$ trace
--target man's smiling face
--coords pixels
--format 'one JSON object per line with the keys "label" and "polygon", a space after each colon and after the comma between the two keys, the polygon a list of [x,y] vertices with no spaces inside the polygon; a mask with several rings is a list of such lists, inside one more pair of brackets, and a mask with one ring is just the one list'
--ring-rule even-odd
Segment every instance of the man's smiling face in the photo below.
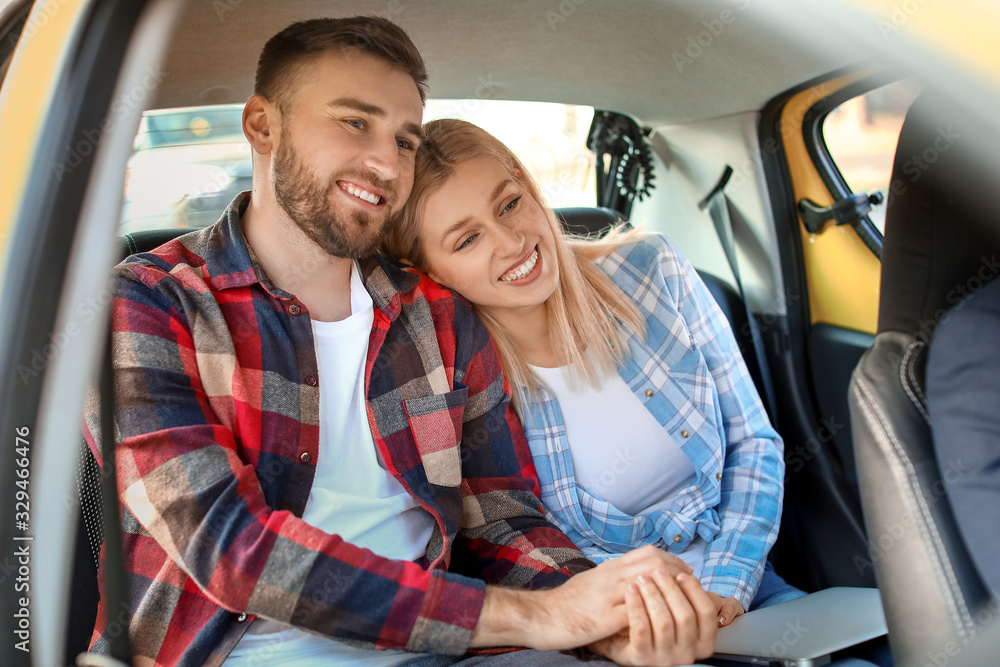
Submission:
{"label": "man's smiling face", "polygon": [[419,144],[422,107],[420,92],[410,75],[377,57],[350,51],[324,53],[300,68],[280,127],[280,138],[271,167],[276,201],[289,218],[314,242],[331,256],[355,258],[372,254],[382,238],[388,218],[404,204],[412,188],[415,150]]}

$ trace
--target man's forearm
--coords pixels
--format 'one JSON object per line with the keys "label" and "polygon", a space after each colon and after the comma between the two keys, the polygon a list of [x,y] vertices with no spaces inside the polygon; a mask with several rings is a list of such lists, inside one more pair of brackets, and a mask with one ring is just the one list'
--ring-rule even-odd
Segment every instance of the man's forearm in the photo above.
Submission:
{"label": "man's forearm", "polygon": [[487,586],[480,616],[470,643],[470,648],[478,648],[502,646],[523,646],[536,649],[534,629],[545,624],[544,619],[538,618],[540,613],[544,613],[545,591],[529,591]]}
{"label": "man's forearm", "polygon": [[641,575],[651,576],[658,570],[671,577],[681,572],[690,574],[691,569],[680,560],[652,546],[634,550],[617,559],[605,562],[595,568],[574,576],[558,587],[546,590],[529,591],[487,586],[480,613],[470,644],[471,648],[498,646],[522,646],[539,650],[562,650],[581,647],[614,634],[625,627],[628,621],[625,603],[626,586]]}

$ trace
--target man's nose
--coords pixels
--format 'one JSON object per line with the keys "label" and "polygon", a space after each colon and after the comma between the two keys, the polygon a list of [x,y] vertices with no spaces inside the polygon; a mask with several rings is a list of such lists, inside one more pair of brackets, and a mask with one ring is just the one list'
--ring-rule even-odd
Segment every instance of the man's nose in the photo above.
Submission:
{"label": "man's nose", "polygon": [[400,175],[400,161],[398,145],[395,136],[374,136],[368,147],[364,162],[367,167],[375,171],[383,180],[394,180]]}

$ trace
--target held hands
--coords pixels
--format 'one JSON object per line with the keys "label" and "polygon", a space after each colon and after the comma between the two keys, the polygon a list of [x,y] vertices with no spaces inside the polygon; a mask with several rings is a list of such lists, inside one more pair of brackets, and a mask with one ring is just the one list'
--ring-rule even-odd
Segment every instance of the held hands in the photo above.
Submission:
{"label": "held hands", "polygon": [[[593,569],[576,575],[559,587],[545,591],[521,591],[487,586],[484,604],[470,644],[472,648],[491,646],[525,646],[539,650],[561,650],[585,646],[613,635],[628,627],[630,614],[626,598],[628,586],[640,576],[652,577],[655,571],[660,570],[670,579],[681,573],[690,575],[692,569],[677,558],[653,546],[633,550],[617,559],[606,561]],[[713,618],[716,609],[709,605]]]}
{"label": "held hands", "polygon": [[591,650],[613,660],[620,665],[642,665],[669,666],[692,663],[696,660],[710,657],[714,651],[719,616],[715,602],[695,578],[688,573],[669,576],[662,570],[656,570],[652,576],[640,575],[634,583],[628,584],[626,595],[628,627],[590,646]]}
{"label": "held hands", "polygon": [[691,568],[677,558],[653,546],[647,545],[575,576],[557,588],[545,591],[522,591],[489,586],[470,647],[503,646],[524,646],[538,650],[561,650],[585,646],[623,665],[672,666],[710,657],[714,650],[720,607],[691,574]]}

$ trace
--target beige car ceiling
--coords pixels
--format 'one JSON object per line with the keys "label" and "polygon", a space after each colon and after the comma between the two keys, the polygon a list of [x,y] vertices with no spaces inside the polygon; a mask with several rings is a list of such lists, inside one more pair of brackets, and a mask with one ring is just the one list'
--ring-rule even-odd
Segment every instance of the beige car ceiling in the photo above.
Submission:
{"label": "beige car ceiling", "polygon": [[441,0],[329,1],[202,0],[191,2],[171,42],[154,108],[244,102],[252,93],[255,60],[267,38],[291,22],[313,17],[375,14],[392,19],[407,30],[427,60],[432,98],[493,98],[578,103],[629,113],[651,125],[718,117],[761,108],[770,98],[787,89],[854,61],[837,62],[789,44],[754,11],[751,0],[661,0],[640,2],[633,0]]}

